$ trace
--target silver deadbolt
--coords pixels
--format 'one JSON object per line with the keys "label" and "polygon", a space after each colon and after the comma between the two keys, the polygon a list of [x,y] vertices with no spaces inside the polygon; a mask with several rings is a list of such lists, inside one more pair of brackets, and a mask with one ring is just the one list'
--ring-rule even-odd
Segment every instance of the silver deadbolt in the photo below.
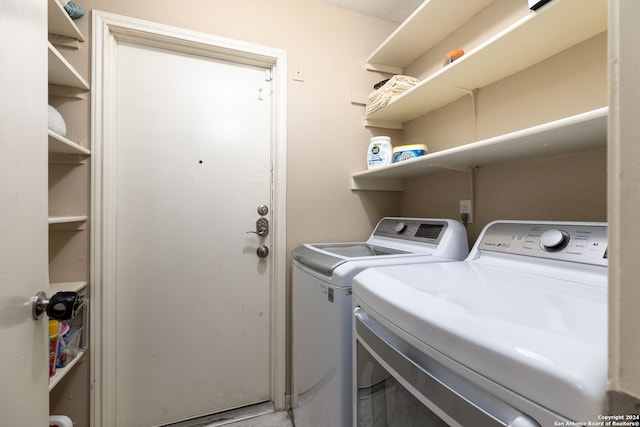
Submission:
{"label": "silver deadbolt", "polygon": [[258,206],[257,211],[259,215],[264,216],[268,214],[269,210],[267,206],[263,204],[263,205]]}
{"label": "silver deadbolt", "polygon": [[267,257],[269,254],[269,249],[266,245],[262,245],[257,248],[256,252],[258,256],[258,257],[263,258]]}

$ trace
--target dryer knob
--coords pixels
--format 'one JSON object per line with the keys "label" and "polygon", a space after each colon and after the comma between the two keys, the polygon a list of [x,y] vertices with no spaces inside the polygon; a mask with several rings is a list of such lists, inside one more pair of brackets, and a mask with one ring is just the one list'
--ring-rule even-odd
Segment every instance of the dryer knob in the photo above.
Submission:
{"label": "dryer knob", "polygon": [[395,231],[398,233],[402,233],[407,229],[407,225],[403,222],[398,222],[395,227]]}
{"label": "dryer knob", "polygon": [[541,234],[540,239],[540,245],[542,249],[546,251],[553,252],[558,251],[564,248],[568,245],[570,238],[569,234],[564,231],[555,229],[551,229],[546,231]]}

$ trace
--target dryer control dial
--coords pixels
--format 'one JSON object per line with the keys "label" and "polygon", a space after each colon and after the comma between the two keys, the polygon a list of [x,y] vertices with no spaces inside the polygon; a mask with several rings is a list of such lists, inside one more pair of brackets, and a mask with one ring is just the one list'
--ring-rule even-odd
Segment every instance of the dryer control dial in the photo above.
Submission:
{"label": "dryer control dial", "polygon": [[407,224],[405,224],[405,223],[401,221],[397,223],[395,227],[395,231],[400,234],[401,233],[403,233],[407,228]]}
{"label": "dryer control dial", "polygon": [[570,237],[568,233],[564,231],[556,229],[552,229],[544,232],[540,235],[540,245],[543,250],[550,252],[554,252],[559,251],[566,247],[570,241]]}

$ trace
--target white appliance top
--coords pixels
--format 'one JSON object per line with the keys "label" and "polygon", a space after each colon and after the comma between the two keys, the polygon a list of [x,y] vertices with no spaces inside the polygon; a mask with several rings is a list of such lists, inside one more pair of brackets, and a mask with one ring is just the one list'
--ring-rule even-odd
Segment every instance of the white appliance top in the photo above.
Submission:
{"label": "white appliance top", "polygon": [[[416,259],[411,262],[426,262],[425,256],[433,256],[435,261],[463,260],[468,254],[468,246],[466,230],[460,222],[448,219],[386,217],[380,220],[366,242],[324,243],[311,243],[301,245],[295,248],[292,254],[294,260],[326,276],[333,276],[338,268],[359,270],[376,265],[395,264],[402,258],[423,257],[420,261]],[[345,264],[358,262],[347,267]]]}
{"label": "white appliance top", "polygon": [[417,339],[461,364],[532,401],[569,419],[584,421],[603,413],[607,382],[607,228],[605,223],[493,222],[484,229],[466,260],[461,262],[374,268],[358,274],[353,281],[353,293],[364,309],[384,318]]}

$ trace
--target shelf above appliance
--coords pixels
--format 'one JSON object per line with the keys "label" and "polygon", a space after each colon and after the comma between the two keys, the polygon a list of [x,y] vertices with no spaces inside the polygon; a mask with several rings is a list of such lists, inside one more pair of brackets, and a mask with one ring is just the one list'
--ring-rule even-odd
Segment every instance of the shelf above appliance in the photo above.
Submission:
{"label": "shelf above appliance", "polygon": [[606,146],[608,107],[603,107],[595,110],[502,135],[474,142],[453,148],[436,152],[411,160],[360,172],[351,175],[351,190],[370,190],[403,191],[403,178],[410,178],[448,170],[457,170],[469,173],[472,168],[496,163],[586,150]]}
{"label": "shelf above appliance", "polygon": [[402,124],[408,122],[458,99],[473,90],[487,86],[544,60],[560,52],[607,30],[608,5],[606,0],[554,0],[538,10],[530,12],[525,17],[479,45],[451,64],[444,67],[383,107],[365,118],[365,123],[370,126],[402,128]]}

